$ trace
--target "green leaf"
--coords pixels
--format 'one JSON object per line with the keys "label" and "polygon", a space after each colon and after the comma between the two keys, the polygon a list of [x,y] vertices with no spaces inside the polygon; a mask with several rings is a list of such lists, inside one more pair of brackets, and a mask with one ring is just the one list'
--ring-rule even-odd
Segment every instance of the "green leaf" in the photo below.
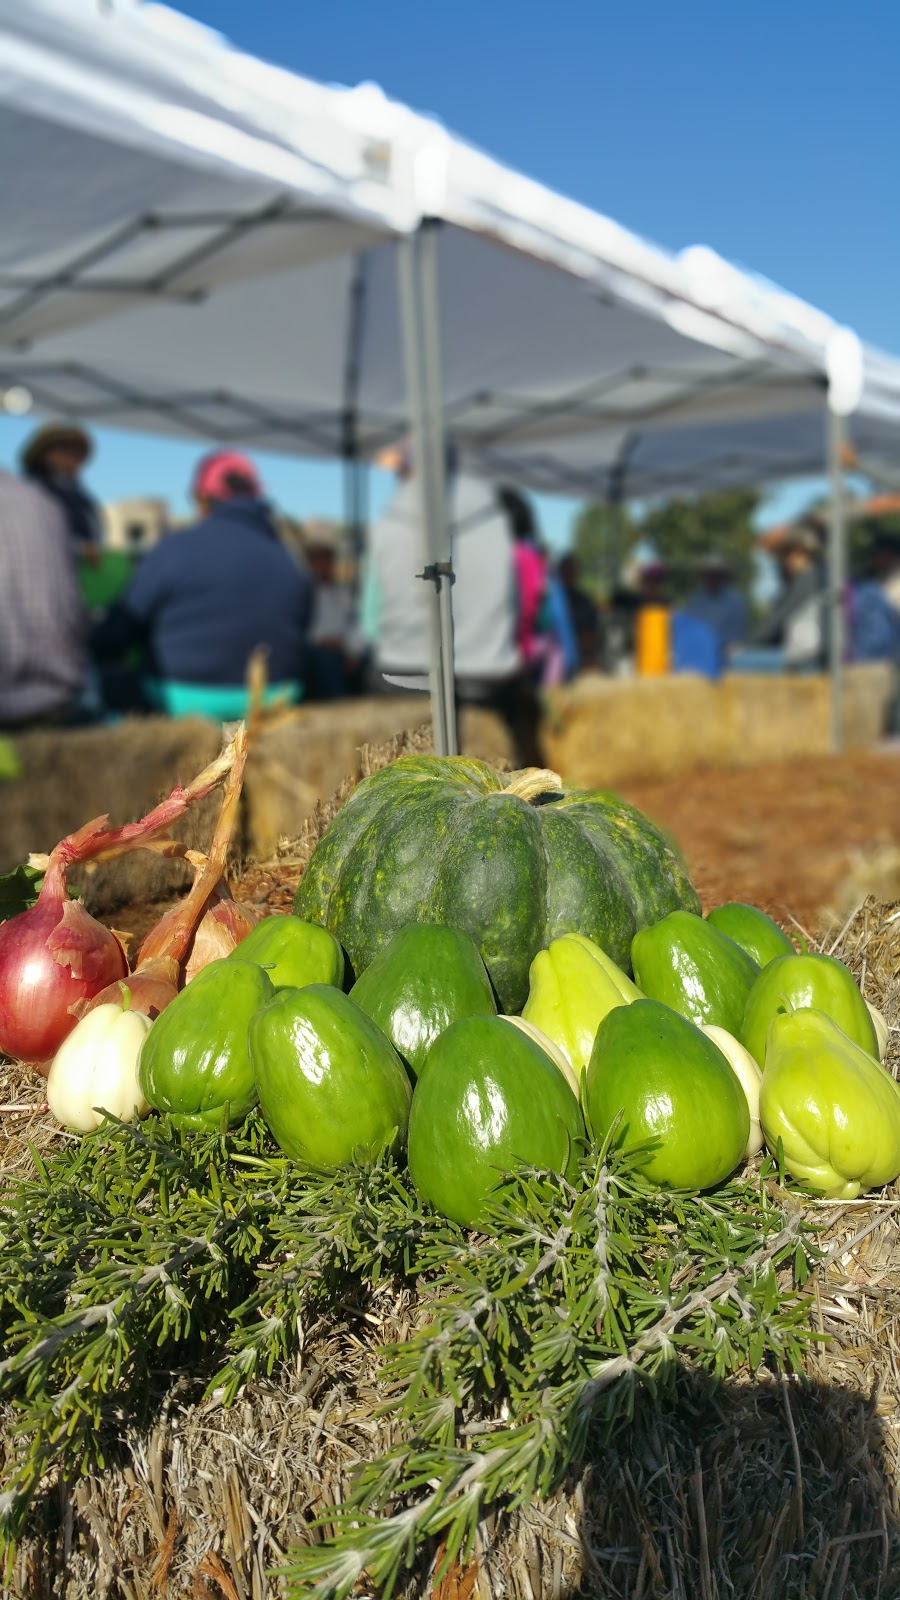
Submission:
{"label": "green leaf", "polygon": [[21,776],[22,770],[21,762],[18,754],[11,742],[4,737],[0,737],[0,781],[16,779]]}
{"label": "green leaf", "polygon": [[30,908],[36,903],[43,880],[43,873],[29,865],[19,865],[11,872],[0,875],[0,922],[7,920]]}

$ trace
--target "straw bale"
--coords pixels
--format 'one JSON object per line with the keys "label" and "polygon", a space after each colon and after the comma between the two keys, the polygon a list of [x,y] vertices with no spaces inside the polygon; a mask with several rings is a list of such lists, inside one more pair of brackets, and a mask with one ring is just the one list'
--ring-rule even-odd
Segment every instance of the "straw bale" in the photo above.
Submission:
{"label": "straw bale", "polygon": [[[347,775],[359,769],[359,752],[363,746],[374,747],[421,726],[426,703],[420,695],[351,700],[302,708],[262,725],[254,740],[245,780],[246,822],[249,854],[261,860],[272,855],[281,839],[295,837],[317,804],[326,801]],[[511,752],[509,736],[499,719],[487,711],[465,708],[460,719],[460,746],[464,754],[492,761],[505,760]]]}
{"label": "straw bale", "polygon": [[[577,787],[614,784],[633,779],[673,777],[695,768],[743,768],[771,761],[827,754],[831,747],[830,682],[825,676],[729,675],[715,683],[688,673],[659,678],[613,679],[594,673],[583,675],[554,698],[555,720],[547,732],[548,763]],[[871,746],[881,736],[893,681],[890,667],[881,662],[850,666],[845,674],[844,702],[848,749]]]}
{"label": "straw bale", "polygon": [[[108,813],[113,826],[134,820],[148,811],[180,781],[188,782],[214,758],[221,747],[221,729],[202,719],[133,718],[116,725],[79,729],[34,731],[18,736],[14,741],[22,766],[21,777],[0,786],[0,871],[8,871],[33,852],[46,853],[65,835],[94,817]],[[163,896],[190,879],[190,871],[180,862],[167,862],[143,852],[108,864],[99,864],[72,876],[92,910],[99,911],[140,898]],[[220,803],[214,796],[192,808],[179,826],[178,835],[189,848],[207,849]]]}
{"label": "straw bale", "polygon": [[[22,765],[21,776],[0,786],[0,872],[9,870],[33,852],[49,852],[57,841],[92,817],[108,812],[114,826],[143,815],[179,781],[188,781],[216,755],[222,741],[219,725],[202,719],[131,718],[115,725],[84,729],[33,731],[13,741]],[[297,836],[317,803],[325,801],[346,774],[358,770],[360,747],[381,744],[421,724],[425,703],[421,695],[350,700],[264,714],[255,729],[245,778],[240,845],[243,853],[261,860],[273,854],[281,838]],[[191,879],[184,865],[141,852],[114,862],[93,865],[72,876],[91,911],[101,914],[138,901],[157,901]],[[499,719],[482,710],[465,710],[460,723],[464,753],[502,762],[509,754],[509,738]],[[192,808],[175,832],[189,848],[207,849],[219,806],[215,796]]]}

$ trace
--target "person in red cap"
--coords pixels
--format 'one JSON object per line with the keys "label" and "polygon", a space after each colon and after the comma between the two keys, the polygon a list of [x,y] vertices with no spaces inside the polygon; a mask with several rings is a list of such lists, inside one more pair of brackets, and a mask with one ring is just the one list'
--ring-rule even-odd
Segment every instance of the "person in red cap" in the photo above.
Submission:
{"label": "person in red cap", "polygon": [[243,716],[247,709],[246,673],[250,655],[260,646],[267,650],[268,697],[294,702],[302,697],[312,597],[310,578],[279,539],[257,471],[249,459],[231,451],[219,451],[205,457],[196,468],[192,489],[201,519],[187,530],[173,532],[144,557],[128,589],[93,634],[91,647],[99,661],[118,660],[137,646],[143,653],[143,687],[147,704],[175,715],[205,715],[223,721]]}

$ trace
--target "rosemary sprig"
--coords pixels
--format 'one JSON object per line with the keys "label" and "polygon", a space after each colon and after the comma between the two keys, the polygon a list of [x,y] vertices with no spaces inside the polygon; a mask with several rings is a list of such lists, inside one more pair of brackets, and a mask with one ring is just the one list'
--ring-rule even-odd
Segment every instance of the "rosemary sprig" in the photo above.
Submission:
{"label": "rosemary sprig", "polygon": [[[716,1376],[769,1358],[779,1367],[799,1368],[811,1338],[804,1302],[793,1281],[808,1272],[812,1250],[800,1209],[788,1217],[770,1201],[764,1183],[731,1184],[713,1199],[665,1196],[648,1188],[637,1174],[602,1157],[575,1188],[544,1174],[522,1173],[508,1184],[493,1210],[496,1237],[478,1241],[474,1254],[450,1261],[443,1271],[430,1325],[416,1338],[386,1354],[385,1377],[406,1384],[400,1412],[406,1431],[402,1445],[362,1467],[344,1504],[321,1519],[332,1532],[324,1542],[296,1549],[284,1574],[289,1594],[314,1600],[346,1600],[364,1573],[388,1595],[425,1540],[445,1540],[445,1563],[472,1546],[479,1521],[490,1502],[501,1497],[512,1509],[553,1492],[585,1452],[589,1425],[597,1420],[605,1435],[630,1418],[638,1385],[667,1388],[682,1358]],[[606,1293],[597,1289],[598,1260]]]}
{"label": "rosemary sprig", "polygon": [[164,1120],[108,1126],[38,1165],[35,1179],[8,1181],[0,1199],[0,1395],[15,1411],[22,1447],[0,1495],[0,1541],[8,1553],[26,1525],[29,1503],[46,1471],[57,1466],[71,1476],[102,1463],[105,1444],[141,1411],[162,1372],[193,1372],[197,1386],[227,1403],[254,1377],[269,1374],[295,1350],[303,1323],[359,1302],[384,1279],[416,1286],[422,1311],[421,1332],[384,1355],[383,1380],[402,1438],[359,1470],[344,1506],[328,1509],[329,1538],[293,1552],[284,1576],[292,1594],[344,1599],[363,1573],[388,1592],[427,1539],[443,1537],[448,1559],[470,1545],[486,1506],[499,1498],[515,1506],[552,1490],[582,1456],[592,1421],[608,1430],[628,1419],[640,1384],[664,1388],[684,1359],[714,1375],[763,1361],[798,1368],[811,1338],[801,1286],[815,1252],[799,1207],[789,1214],[770,1196],[765,1177],[726,1185],[713,1198],[662,1194],[648,1186],[635,1162],[608,1151],[587,1153],[576,1182],[526,1169],[512,1176],[494,1197],[490,1235],[472,1236],[422,1209],[403,1172],[389,1161],[335,1174],[303,1173],[274,1149],[262,1123],[254,1117],[235,1136],[180,1134]]}

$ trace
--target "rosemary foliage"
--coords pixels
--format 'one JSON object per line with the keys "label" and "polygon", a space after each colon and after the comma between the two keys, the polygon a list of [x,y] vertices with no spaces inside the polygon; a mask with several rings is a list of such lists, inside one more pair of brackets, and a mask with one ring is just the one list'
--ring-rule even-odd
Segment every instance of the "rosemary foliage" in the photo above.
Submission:
{"label": "rosemary foliage", "polygon": [[610,1150],[586,1152],[577,1181],[522,1168],[494,1195],[488,1235],[470,1235],[423,1209],[403,1172],[389,1160],[332,1174],[302,1172],[275,1149],[260,1119],[254,1115],[236,1135],[181,1133],[162,1117],[142,1124],[109,1124],[38,1165],[36,1178],[8,1180],[0,1198],[0,1395],[15,1415],[21,1446],[0,1493],[0,1549],[9,1553],[26,1526],[29,1503],[46,1473],[55,1467],[70,1477],[103,1464],[104,1450],[178,1374],[228,1404],[248,1381],[268,1375],[296,1351],[304,1323],[362,1302],[382,1280],[414,1287],[424,1310],[420,1333],[383,1353],[383,1385],[401,1442],[360,1467],[344,1505],[328,1510],[323,1541],[294,1550],[283,1575],[290,1594],[346,1600],[362,1575],[388,1593],[428,1540],[445,1540],[447,1561],[471,1546],[480,1519],[491,1501],[518,1506],[553,1491],[583,1455],[592,1423],[607,1431],[629,1419],[639,1385],[663,1392],[684,1360],[714,1376],[765,1362],[797,1370],[812,1338],[803,1286],[817,1252],[802,1210],[772,1184],[768,1170],[703,1197],[660,1193],[644,1181],[637,1161]]}

